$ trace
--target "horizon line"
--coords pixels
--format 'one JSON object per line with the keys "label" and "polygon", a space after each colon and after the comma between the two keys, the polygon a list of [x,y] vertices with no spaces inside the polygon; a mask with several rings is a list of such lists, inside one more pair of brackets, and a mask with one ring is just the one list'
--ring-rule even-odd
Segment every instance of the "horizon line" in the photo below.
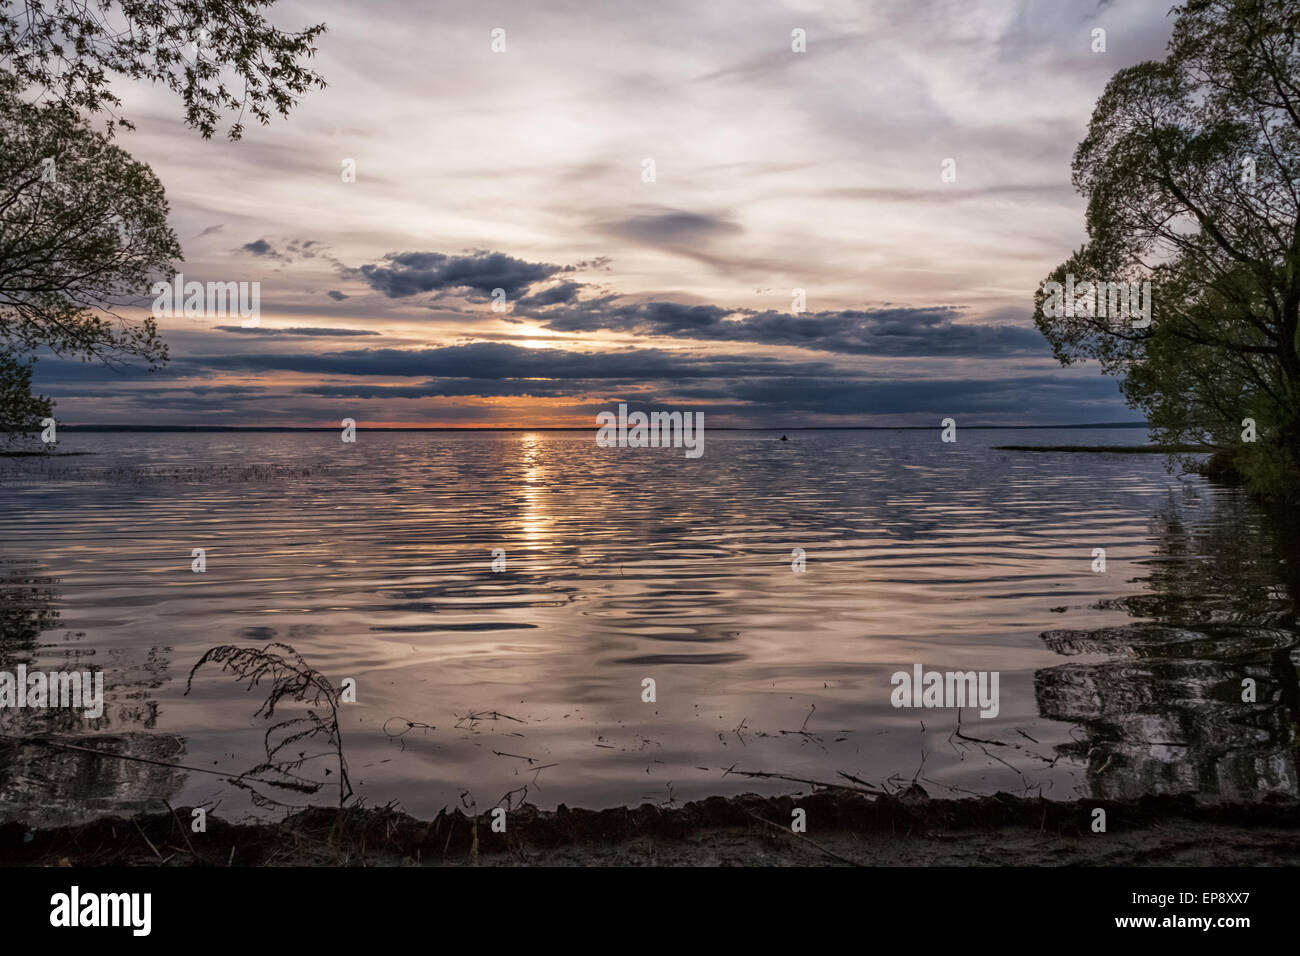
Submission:
{"label": "horizon line", "polygon": [[[341,426],[287,426],[199,425],[60,424],[59,429],[65,431],[113,432],[337,432]],[[592,430],[595,426],[436,426],[413,425],[393,426],[366,426],[356,424],[356,431],[472,431],[495,432],[564,431],[580,432]],[[797,431],[842,430],[931,430],[941,425],[809,426],[786,426],[714,426],[710,431]],[[1115,428],[1149,428],[1148,421],[1030,425],[1002,425],[988,424],[958,425],[962,429],[997,430]]]}

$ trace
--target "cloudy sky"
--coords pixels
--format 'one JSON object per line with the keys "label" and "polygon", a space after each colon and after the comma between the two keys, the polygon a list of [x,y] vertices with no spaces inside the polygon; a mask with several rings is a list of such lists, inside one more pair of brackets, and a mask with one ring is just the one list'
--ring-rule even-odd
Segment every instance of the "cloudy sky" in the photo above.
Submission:
{"label": "cloudy sky", "polygon": [[[278,2],[270,15],[282,29],[326,22],[315,65],[330,87],[307,95],[289,119],[249,129],[241,142],[205,141],[182,124],[180,103],[162,90],[124,87],[125,114],[138,122],[118,143],[154,168],[166,187],[186,280],[261,282],[261,326],[244,330],[238,316],[162,320],[173,360],[152,376],[43,358],[36,381],[67,423],[331,425],[348,416],[365,425],[591,426],[596,412],[617,404],[702,410],[712,426],[933,424],[949,414],[965,425],[1136,420],[1094,365],[1062,370],[1030,322],[1033,288],[1084,239],[1084,202],[1070,186],[1070,159],[1103,86],[1116,69],[1161,56],[1170,32],[1169,4],[1150,0],[857,0],[616,3]],[[805,31],[806,53],[792,51],[792,30]],[[1106,52],[1092,52],[1094,29],[1105,29]],[[803,289],[807,311],[793,311],[795,289]],[[496,28],[504,30],[505,52],[491,49]],[[945,160],[953,160],[956,182],[942,181]],[[493,311],[493,289],[504,290],[504,311]],[[355,162],[355,182],[342,181],[346,160]]]}

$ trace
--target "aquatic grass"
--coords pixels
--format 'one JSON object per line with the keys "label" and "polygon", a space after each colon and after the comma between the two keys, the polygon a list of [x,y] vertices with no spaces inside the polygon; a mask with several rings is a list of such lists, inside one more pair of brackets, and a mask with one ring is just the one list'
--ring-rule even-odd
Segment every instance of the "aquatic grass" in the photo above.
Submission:
{"label": "aquatic grass", "polygon": [[[253,715],[271,721],[279,704],[286,701],[307,704],[306,716],[284,719],[271,724],[264,735],[265,760],[232,781],[247,790],[259,806],[289,806],[264,794],[243,780],[252,776],[273,787],[309,794],[318,792],[323,785],[298,773],[309,761],[321,756],[332,756],[337,766],[340,809],[353,794],[342,744],[338,710],[340,695],[326,677],[312,667],[288,644],[272,643],[260,648],[222,645],[209,649],[192,668],[187,679],[185,694],[189,695],[195,674],[206,664],[214,663],[250,690],[266,681],[270,684],[267,695]],[[304,751],[288,752],[288,747],[322,736],[333,754],[308,754]],[[278,774],[278,779],[265,779],[267,774]]]}

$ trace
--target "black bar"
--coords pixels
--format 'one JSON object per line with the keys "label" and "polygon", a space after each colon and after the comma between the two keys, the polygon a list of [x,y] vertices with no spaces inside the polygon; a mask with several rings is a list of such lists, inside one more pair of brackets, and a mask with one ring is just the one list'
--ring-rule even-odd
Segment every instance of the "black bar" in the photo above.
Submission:
{"label": "black bar", "polygon": [[[872,949],[884,940],[1005,946],[1017,939],[1039,945],[1100,939],[1160,942],[1202,937],[1221,945],[1272,938],[1295,924],[1295,869],[1161,868],[881,868],[865,874],[851,869],[579,869],[428,867],[395,868],[53,868],[5,869],[10,928],[25,940],[30,934],[103,941],[221,944],[306,947],[334,952],[347,945],[447,945],[548,945],[575,938],[683,945],[717,934],[743,938],[742,923],[761,935],[786,929],[807,943],[841,931]],[[53,897],[75,886],[83,903],[88,894],[149,893],[149,936],[136,938],[131,927],[53,927]],[[1189,926],[1177,920],[1247,918],[1249,926]],[[1118,926],[1124,918],[1154,918],[1154,926]],[[609,929],[614,936],[590,937],[597,929]]]}

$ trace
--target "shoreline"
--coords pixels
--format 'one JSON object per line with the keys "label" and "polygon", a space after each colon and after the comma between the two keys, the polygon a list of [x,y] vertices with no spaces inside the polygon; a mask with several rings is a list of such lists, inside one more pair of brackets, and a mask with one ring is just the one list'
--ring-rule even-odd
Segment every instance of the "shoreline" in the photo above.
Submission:
{"label": "shoreline", "polygon": [[[1000,794],[972,799],[932,799],[916,784],[898,795],[872,796],[841,788],[793,796],[711,798],[674,808],[652,805],[594,811],[561,807],[546,812],[525,803],[506,812],[506,832],[494,832],[492,810],[470,817],[456,809],[422,821],[393,808],[307,808],[276,822],[229,823],[209,814],[205,833],[191,832],[191,807],[127,818],[107,817],[79,825],[32,829],[16,821],[0,825],[1,866],[775,866],[842,865],[885,866],[1168,865],[1300,866],[1300,802],[1272,798],[1259,803],[1199,803],[1192,796],[1062,802]],[[789,823],[796,808],[806,811],[807,831],[794,834]],[[1106,833],[1092,832],[1095,809],[1106,810]]]}
{"label": "shoreline", "polygon": [[1050,446],[1005,445],[1001,446],[991,446],[991,450],[1008,451],[1076,453],[1162,454],[1170,455],[1189,454],[1211,454],[1214,450],[1192,445],[1174,445],[1170,446],[1150,445],[1124,445],[1104,446],[1072,445]]}

